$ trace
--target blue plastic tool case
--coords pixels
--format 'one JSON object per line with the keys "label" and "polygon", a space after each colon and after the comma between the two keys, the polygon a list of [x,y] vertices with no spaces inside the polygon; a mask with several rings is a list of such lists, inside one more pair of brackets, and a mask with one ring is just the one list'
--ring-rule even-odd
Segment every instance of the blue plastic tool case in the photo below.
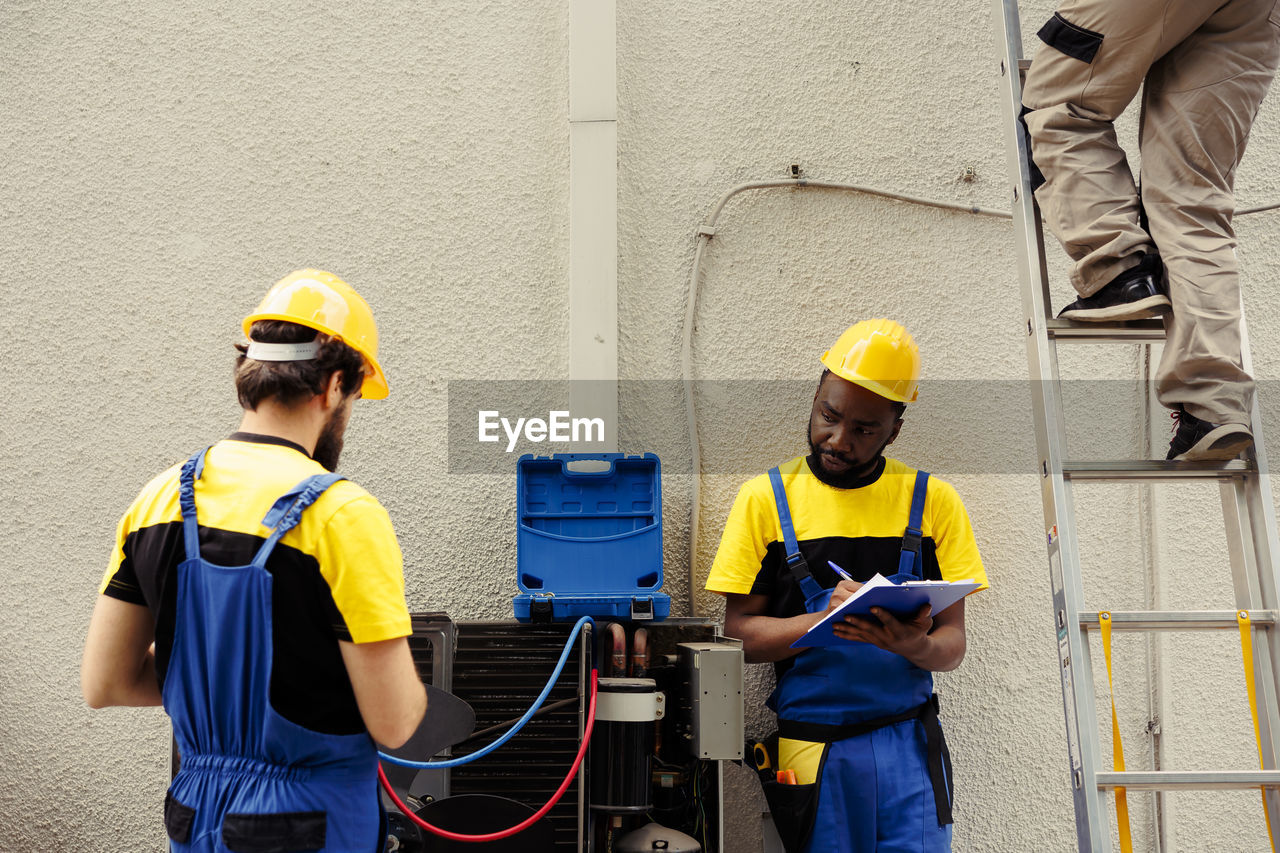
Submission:
{"label": "blue plastic tool case", "polygon": [[521,593],[513,598],[517,621],[574,621],[584,615],[627,620],[664,620],[670,613],[670,596],[659,592],[663,582],[660,465],[656,454],[588,453],[545,456],[523,455],[517,462],[517,582]]}

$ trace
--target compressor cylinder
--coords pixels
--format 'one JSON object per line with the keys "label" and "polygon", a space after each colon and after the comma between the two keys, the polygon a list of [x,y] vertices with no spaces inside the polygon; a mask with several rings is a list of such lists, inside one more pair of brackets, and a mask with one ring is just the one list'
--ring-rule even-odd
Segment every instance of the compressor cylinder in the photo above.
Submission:
{"label": "compressor cylinder", "polygon": [[665,695],[658,691],[654,680],[647,678],[599,678],[598,684],[596,720],[591,742],[591,808],[608,813],[626,813],[645,812],[651,808],[651,764],[654,747],[655,721],[663,718],[665,706]]}

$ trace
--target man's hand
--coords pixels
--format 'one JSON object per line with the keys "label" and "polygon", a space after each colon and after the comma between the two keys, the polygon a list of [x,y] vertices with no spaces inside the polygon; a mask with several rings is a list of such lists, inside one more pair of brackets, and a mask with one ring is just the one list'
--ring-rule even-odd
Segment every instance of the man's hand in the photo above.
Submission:
{"label": "man's hand", "polygon": [[841,580],[833,590],[826,613],[829,613],[838,607],[854,593],[862,587],[864,583],[848,580]]}
{"label": "man's hand", "polygon": [[902,620],[883,608],[874,606],[871,610],[871,618],[859,616],[846,616],[832,627],[835,635],[842,639],[869,643],[883,649],[911,659],[921,653],[928,644],[928,635],[932,628],[931,606],[926,604],[908,619]]}
{"label": "man's hand", "polygon": [[964,601],[960,600],[933,618],[930,605],[923,606],[908,619],[900,619],[881,607],[872,607],[871,616],[848,616],[833,625],[835,635],[843,639],[868,643],[902,656],[918,667],[931,671],[945,671],[955,669],[963,659],[966,648],[964,613]]}

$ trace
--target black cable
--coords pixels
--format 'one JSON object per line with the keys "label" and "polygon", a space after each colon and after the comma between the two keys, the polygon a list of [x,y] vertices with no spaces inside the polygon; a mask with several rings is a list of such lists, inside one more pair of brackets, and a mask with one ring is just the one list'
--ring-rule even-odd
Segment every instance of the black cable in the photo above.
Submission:
{"label": "black cable", "polygon": [[[518,722],[521,718],[517,717],[485,728],[481,730],[474,732],[467,738],[453,745],[456,747],[484,737],[497,731],[506,729]],[[530,720],[571,705],[577,705],[580,700],[575,696],[545,705],[531,716]]]}

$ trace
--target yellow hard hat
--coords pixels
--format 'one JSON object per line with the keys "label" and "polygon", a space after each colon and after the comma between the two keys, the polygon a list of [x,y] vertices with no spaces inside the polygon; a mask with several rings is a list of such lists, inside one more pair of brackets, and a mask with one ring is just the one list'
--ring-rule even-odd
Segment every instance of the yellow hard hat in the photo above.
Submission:
{"label": "yellow hard hat", "polygon": [[260,320],[277,320],[295,323],[338,338],[361,354],[368,366],[362,387],[362,397],[370,399],[384,399],[389,392],[385,375],[377,359],[378,335],[372,312],[367,303],[344,281],[331,273],[314,269],[303,269],[291,273],[279,281],[270,289],[257,308],[243,322],[244,333],[248,338],[253,323]]}
{"label": "yellow hard hat", "polygon": [[823,354],[821,362],[836,375],[890,400],[903,403],[913,402],[917,399],[921,362],[918,348],[912,336],[898,323],[885,319],[873,319],[859,322],[845,331],[832,348]]}

